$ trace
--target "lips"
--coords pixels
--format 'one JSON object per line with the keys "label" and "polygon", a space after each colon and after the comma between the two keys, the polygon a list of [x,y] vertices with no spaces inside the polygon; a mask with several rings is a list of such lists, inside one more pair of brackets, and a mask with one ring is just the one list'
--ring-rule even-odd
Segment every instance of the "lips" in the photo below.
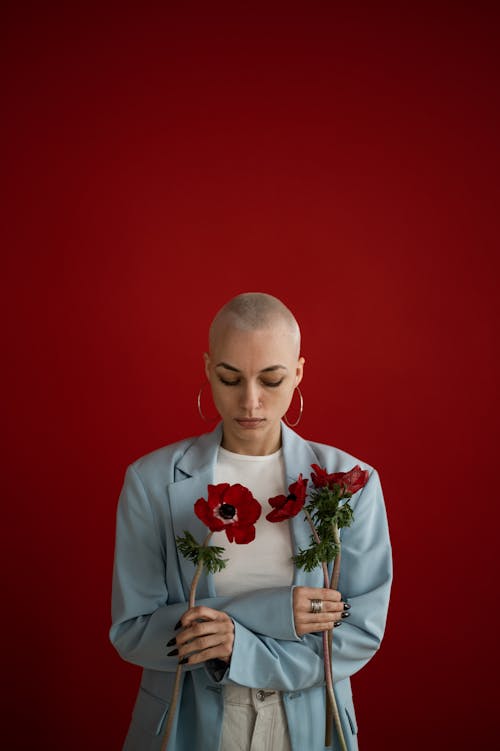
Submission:
{"label": "lips", "polygon": [[263,418],[236,418],[236,422],[242,427],[248,429],[256,428],[262,424],[266,420]]}

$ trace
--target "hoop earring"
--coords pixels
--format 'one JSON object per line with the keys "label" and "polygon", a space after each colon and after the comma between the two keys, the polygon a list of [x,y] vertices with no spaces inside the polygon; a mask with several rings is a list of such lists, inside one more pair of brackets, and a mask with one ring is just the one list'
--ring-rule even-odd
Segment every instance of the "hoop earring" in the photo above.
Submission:
{"label": "hoop earring", "polygon": [[199,390],[197,398],[197,405],[199,414],[202,419],[206,422],[214,422],[218,416],[211,418],[207,418],[204,414],[202,410],[201,403],[202,395],[203,391],[208,384],[208,381],[202,384]]}
{"label": "hoop earring", "polygon": [[288,420],[286,414],[285,414],[283,419],[288,426],[292,428],[298,425],[302,417],[303,409],[304,402],[302,394],[299,386],[295,386],[298,393],[300,401],[300,407],[298,417],[296,421],[291,424]]}

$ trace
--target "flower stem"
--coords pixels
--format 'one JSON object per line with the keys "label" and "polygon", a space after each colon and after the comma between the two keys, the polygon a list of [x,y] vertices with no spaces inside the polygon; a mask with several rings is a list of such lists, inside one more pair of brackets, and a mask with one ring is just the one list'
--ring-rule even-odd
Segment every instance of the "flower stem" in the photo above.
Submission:
{"label": "flower stem", "polygon": [[[326,683],[327,697],[328,695],[330,709],[332,713],[340,745],[341,751],[347,751],[347,746],[344,737],[337,705],[333,688],[333,681],[332,674],[327,670],[326,677]],[[328,739],[325,735],[325,746],[331,746],[331,722],[330,724],[330,730],[327,728]],[[324,639],[324,644],[326,640],[327,647],[325,648],[328,649],[328,638]]]}
{"label": "flower stem", "polygon": [[[191,584],[189,598],[189,608],[193,608],[195,605],[196,588],[202,572],[203,566],[202,561],[198,564]],[[202,547],[208,547],[209,542],[213,534],[212,530],[206,537],[203,543]]]}
{"label": "flower stem", "polygon": [[[309,523],[312,533],[314,539],[317,544],[321,544],[321,541],[313,522],[312,518],[306,508],[303,508],[307,522]],[[322,560],[322,564],[324,583],[324,587],[329,589],[329,580],[328,571],[326,563]]]}
{"label": "flower stem", "polygon": [[339,531],[337,524],[333,522],[333,531],[334,541],[337,547],[337,553],[335,558],[334,563],[330,584],[330,588],[336,590],[338,587],[339,578],[340,574],[341,550],[341,545]]}
{"label": "flower stem", "polygon": [[[161,747],[161,751],[166,751],[170,736],[174,718],[180,690],[180,682],[183,666],[179,663],[176,670],[173,689],[170,706],[169,706],[167,723],[163,740]],[[189,596],[189,609],[193,608],[195,604],[196,589],[203,569],[203,563],[201,559],[196,568],[191,585]],[[213,533],[211,531],[204,540],[202,547],[207,547]]]}
{"label": "flower stem", "polygon": [[[323,632],[324,674],[325,672],[325,747],[331,746],[332,742],[332,726],[336,716],[338,717],[338,711],[333,690],[333,679],[331,658],[332,650],[332,631]],[[321,540],[313,523],[311,516],[307,510],[303,508],[307,520],[311,528],[313,537],[316,543],[320,544]],[[324,584],[325,589],[330,587],[327,564],[322,560]],[[343,733],[341,727],[339,732]]]}
{"label": "flower stem", "polygon": [[[330,581],[330,588],[337,591],[340,573],[341,547],[339,532],[337,524],[333,522],[333,531],[334,541],[337,547],[337,552],[334,563],[331,580]],[[333,682],[331,691],[333,698],[332,707],[333,717],[338,737],[342,751],[347,751],[347,748],[334,695],[333,692]],[[328,634],[328,644],[329,654],[332,655],[333,643],[333,633],[331,630]]]}

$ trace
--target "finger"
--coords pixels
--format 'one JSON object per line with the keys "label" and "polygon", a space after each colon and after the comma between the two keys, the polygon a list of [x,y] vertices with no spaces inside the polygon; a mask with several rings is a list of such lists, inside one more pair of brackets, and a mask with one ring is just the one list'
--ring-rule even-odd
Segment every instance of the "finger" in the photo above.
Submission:
{"label": "finger", "polygon": [[346,609],[345,604],[342,600],[332,600],[317,598],[319,597],[311,598],[299,593],[294,599],[293,605],[295,614],[301,613],[311,613],[312,601],[314,599],[319,599],[321,603],[321,608],[320,613],[336,613],[341,612]]}
{"label": "finger", "polygon": [[311,601],[307,598],[304,602],[298,601],[294,603],[294,613],[295,617],[306,616],[314,619],[314,617],[327,615],[329,617],[340,614],[346,609],[342,601],[338,602],[321,601],[321,610],[317,613],[311,613]]}
{"label": "finger", "polygon": [[329,623],[317,624],[319,623],[306,623],[296,626],[297,635],[301,636],[308,633],[312,633],[329,631],[334,628],[334,624],[331,620]]}
{"label": "finger", "polygon": [[210,621],[229,618],[226,613],[203,606],[195,606],[184,613],[180,620],[181,626],[186,627],[199,620],[208,620]]}
{"label": "finger", "polygon": [[296,624],[302,624],[309,623],[318,625],[337,622],[336,621],[342,619],[342,612],[330,613],[311,614],[310,612],[300,612],[295,617]]}
{"label": "finger", "polygon": [[[179,659],[199,653],[204,653],[209,650],[220,647],[222,651],[232,650],[234,640],[231,635],[211,634],[206,636],[200,637],[179,647],[178,652]],[[203,659],[208,659],[205,655]]]}
{"label": "finger", "polygon": [[231,647],[224,644],[219,645],[191,655],[187,657],[183,658],[183,664],[192,665],[198,664],[207,660],[218,658],[223,660],[228,663],[232,653],[232,644]]}
{"label": "finger", "polygon": [[231,619],[221,621],[197,621],[182,630],[177,636],[176,641],[178,646],[185,644],[204,636],[216,634],[223,637],[229,634],[234,634],[234,625]]}
{"label": "finger", "polygon": [[301,599],[318,599],[330,601],[340,601],[342,597],[339,591],[327,588],[297,587],[295,587],[294,594],[296,591]]}
{"label": "finger", "polygon": [[[344,611],[344,603],[340,601],[333,602],[325,600],[321,600],[321,610],[316,614],[327,613],[336,613]],[[304,603],[299,603],[299,609],[303,612],[311,613],[311,602],[308,598]]]}

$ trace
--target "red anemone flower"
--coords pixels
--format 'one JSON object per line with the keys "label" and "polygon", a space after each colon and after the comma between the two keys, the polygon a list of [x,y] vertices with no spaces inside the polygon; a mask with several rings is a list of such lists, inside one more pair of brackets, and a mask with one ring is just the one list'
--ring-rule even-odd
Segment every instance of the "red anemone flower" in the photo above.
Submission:
{"label": "red anemone flower", "polygon": [[314,471],[310,476],[316,488],[325,487],[332,489],[334,485],[340,485],[343,489],[343,493],[352,495],[362,488],[368,482],[369,474],[367,470],[362,470],[360,466],[356,464],[349,472],[339,472],[330,474],[324,469],[313,463],[312,468]]}
{"label": "red anemone flower", "polygon": [[271,522],[280,522],[284,520],[292,518],[300,512],[304,505],[306,495],[307,479],[302,479],[301,473],[296,482],[292,483],[288,488],[289,492],[288,496],[280,495],[269,499],[269,503],[274,509],[266,515],[266,519]]}
{"label": "red anemone flower", "polygon": [[196,501],[194,508],[196,514],[212,532],[225,530],[229,541],[244,544],[252,542],[255,537],[255,529],[254,525],[261,513],[261,505],[247,488],[240,484],[221,483],[217,485],[208,485],[208,500],[201,498]]}

